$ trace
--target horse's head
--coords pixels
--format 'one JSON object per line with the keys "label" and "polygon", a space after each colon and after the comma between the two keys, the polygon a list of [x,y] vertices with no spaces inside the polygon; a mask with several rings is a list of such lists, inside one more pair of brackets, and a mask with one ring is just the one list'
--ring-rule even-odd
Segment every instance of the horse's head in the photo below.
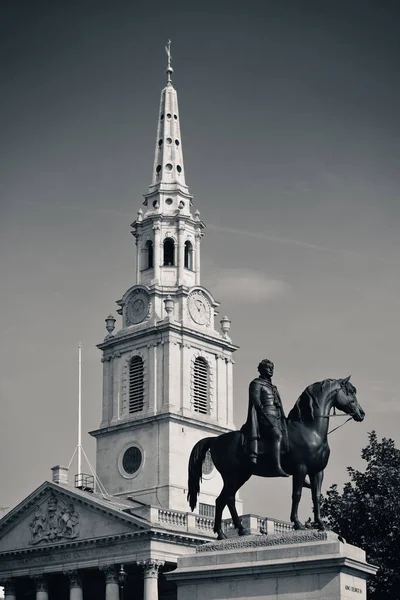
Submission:
{"label": "horse's head", "polygon": [[350,375],[346,378],[338,380],[339,386],[334,403],[335,407],[340,410],[351,416],[354,420],[359,422],[363,421],[365,414],[357,399],[356,394],[357,391],[350,381]]}

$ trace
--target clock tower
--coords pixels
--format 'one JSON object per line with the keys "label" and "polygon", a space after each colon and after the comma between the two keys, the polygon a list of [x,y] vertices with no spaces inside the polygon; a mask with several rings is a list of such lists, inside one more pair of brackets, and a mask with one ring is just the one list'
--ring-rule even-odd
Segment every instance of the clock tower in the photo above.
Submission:
{"label": "clock tower", "polygon": [[[226,316],[220,321],[221,331],[216,330],[215,321],[219,304],[210,291],[201,285],[201,244],[205,227],[198,210],[194,210],[192,197],[186,184],[177,93],[172,84],[170,41],[167,47],[167,83],[161,94],[154,163],[149,190],[132,226],[136,247],[136,281],[117,302],[122,320],[121,329],[115,330],[115,317],[106,318],[108,335],[99,346],[103,354],[103,395],[102,418],[99,429],[90,433],[97,439],[96,468],[98,477],[109,494],[132,497],[144,503],[172,510],[187,511],[187,466],[191,449],[200,438],[219,435],[233,429],[232,369],[234,352],[237,348],[228,336],[230,321]],[[205,515],[221,489],[221,479],[208,455],[203,465],[203,481],[199,501]]]}

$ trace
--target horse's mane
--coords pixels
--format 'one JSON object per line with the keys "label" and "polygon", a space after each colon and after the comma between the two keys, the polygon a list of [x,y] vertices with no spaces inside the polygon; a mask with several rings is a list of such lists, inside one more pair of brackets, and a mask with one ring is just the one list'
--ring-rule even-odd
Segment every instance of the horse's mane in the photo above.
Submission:
{"label": "horse's mane", "polygon": [[333,381],[328,379],[321,382],[316,382],[308,386],[302,393],[289,413],[288,418],[289,421],[301,421],[305,422],[314,420],[314,408],[320,408],[319,400],[325,391],[326,384],[330,383]]}

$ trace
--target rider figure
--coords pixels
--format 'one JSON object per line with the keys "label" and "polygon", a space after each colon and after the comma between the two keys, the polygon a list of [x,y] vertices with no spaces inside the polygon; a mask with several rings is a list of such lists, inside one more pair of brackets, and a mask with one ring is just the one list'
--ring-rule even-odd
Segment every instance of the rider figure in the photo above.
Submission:
{"label": "rider figure", "polygon": [[259,440],[268,441],[272,441],[273,457],[276,474],[285,477],[290,476],[282,469],[280,456],[282,443],[287,447],[287,435],[286,420],[280,396],[276,387],[272,383],[272,378],[274,371],[274,365],[269,359],[264,359],[259,363],[258,368],[260,375],[251,382],[249,388],[249,404],[247,421],[242,429],[246,435],[247,439],[247,451],[251,461],[256,465],[259,453]]}

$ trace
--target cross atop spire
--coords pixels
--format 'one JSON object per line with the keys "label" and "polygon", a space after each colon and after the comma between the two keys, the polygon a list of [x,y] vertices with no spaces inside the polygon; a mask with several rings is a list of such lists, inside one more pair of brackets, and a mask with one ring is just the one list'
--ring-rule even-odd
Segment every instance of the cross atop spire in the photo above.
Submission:
{"label": "cross atop spire", "polygon": [[165,49],[167,56],[167,67],[166,71],[167,75],[167,85],[171,85],[172,83],[171,76],[172,78],[173,69],[171,65],[171,59],[172,61],[171,52],[171,40],[168,40],[166,47],[165,45]]}

